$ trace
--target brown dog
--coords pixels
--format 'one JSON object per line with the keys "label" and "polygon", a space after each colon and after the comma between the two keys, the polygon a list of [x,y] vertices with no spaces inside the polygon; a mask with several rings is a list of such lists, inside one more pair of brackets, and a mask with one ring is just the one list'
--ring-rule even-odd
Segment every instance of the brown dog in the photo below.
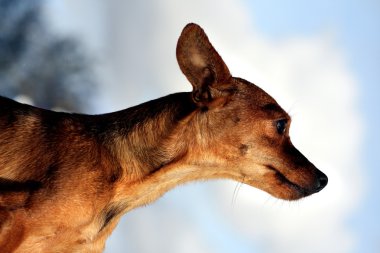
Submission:
{"label": "brown dog", "polygon": [[193,92],[174,94],[121,111],[102,115],[84,115],[53,112],[18,103],[0,96],[0,252],[102,252],[106,241],[122,214],[136,207],[150,203],[178,184],[198,179],[227,178],[242,182],[261,189],[278,198],[289,200],[299,199],[319,191],[327,185],[327,177],[303,156],[292,144],[289,137],[290,118],[274,99],[258,87],[242,79],[232,77],[226,65],[212,46],[203,30],[195,24],[189,24],[184,29],[177,44],[177,58],[181,69],[193,86]]}

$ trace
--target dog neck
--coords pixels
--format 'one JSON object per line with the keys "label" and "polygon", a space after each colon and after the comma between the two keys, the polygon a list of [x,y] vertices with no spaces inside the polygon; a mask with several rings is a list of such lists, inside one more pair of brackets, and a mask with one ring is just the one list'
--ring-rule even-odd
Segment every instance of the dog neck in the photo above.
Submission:
{"label": "dog neck", "polygon": [[192,128],[182,127],[188,122],[196,108],[192,100],[190,93],[177,93],[114,113],[102,115],[107,125],[104,136],[108,136],[102,140],[119,163],[126,178],[130,181],[138,180],[156,171],[179,157],[186,152],[188,144],[187,138],[192,134],[187,131]]}

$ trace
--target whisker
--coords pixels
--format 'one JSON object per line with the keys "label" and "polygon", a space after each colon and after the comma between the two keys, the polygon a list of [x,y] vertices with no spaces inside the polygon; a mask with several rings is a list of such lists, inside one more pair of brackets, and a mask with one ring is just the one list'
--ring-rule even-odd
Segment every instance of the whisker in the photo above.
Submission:
{"label": "whisker", "polygon": [[292,105],[291,105],[287,111],[287,112],[292,118],[296,113],[297,115],[297,109],[299,102],[300,101],[294,101]]}
{"label": "whisker", "polygon": [[231,201],[231,205],[233,209],[236,203],[237,197],[240,189],[243,184],[244,183],[238,182],[235,187],[234,189],[233,196],[232,200]]}
{"label": "whisker", "polygon": [[239,183],[240,182],[237,182],[234,188],[234,189],[231,201],[231,207],[234,207],[235,197],[236,193]]}

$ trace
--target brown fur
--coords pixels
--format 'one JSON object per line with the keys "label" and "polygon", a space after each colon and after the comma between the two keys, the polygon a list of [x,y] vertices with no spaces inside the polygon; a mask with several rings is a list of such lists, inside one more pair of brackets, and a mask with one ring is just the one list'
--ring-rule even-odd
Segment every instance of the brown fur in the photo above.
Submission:
{"label": "brown fur", "polygon": [[[232,77],[226,65],[212,46],[203,30],[195,24],[190,24],[184,28],[178,42],[177,57],[181,69],[193,86],[193,92],[174,94],[121,111],[102,115],[84,115],[53,112],[18,103],[0,96],[0,252],[101,252],[109,235],[122,215],[132,209],[152,202],[176,185],[195,180],[219,178],[233,179],[261,189],[276,197],[289,200],[298,199],[321,190],[327,183],[327,177],[317,169],[292,145],[288,133],[290,118],[272,97],[253,84],[241,79]],[[277,127],[280,120],[287,121],[283,134]]]}

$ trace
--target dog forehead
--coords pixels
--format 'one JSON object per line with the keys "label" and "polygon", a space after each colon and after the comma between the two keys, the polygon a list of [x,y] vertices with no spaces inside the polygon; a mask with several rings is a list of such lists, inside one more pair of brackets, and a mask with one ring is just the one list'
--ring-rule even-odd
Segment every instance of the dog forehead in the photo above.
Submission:
{"label": "dog forehead", "polygon": [[259,106],[265,106],[269,104],[273,105],[273,108],[276,104],[279,107],[275,99],[273,98],[266,92],[262,89],[256,85],[250,82],[240,78],[235,78],[235,81],[239,87],[238,90],[240,94],[245,99]]}
{"label": "dog forehead", "polygon": [[264,117],[275,118],[290,118],[286,111],[277,103],[275,99],[262,89],[254,84],[250,82],[240,78],[235,78],[235,83],[236,81],[238,87],[239,99],[241,99],[240,103],[245,104],[245,109],[256,115],[261,113]]}

